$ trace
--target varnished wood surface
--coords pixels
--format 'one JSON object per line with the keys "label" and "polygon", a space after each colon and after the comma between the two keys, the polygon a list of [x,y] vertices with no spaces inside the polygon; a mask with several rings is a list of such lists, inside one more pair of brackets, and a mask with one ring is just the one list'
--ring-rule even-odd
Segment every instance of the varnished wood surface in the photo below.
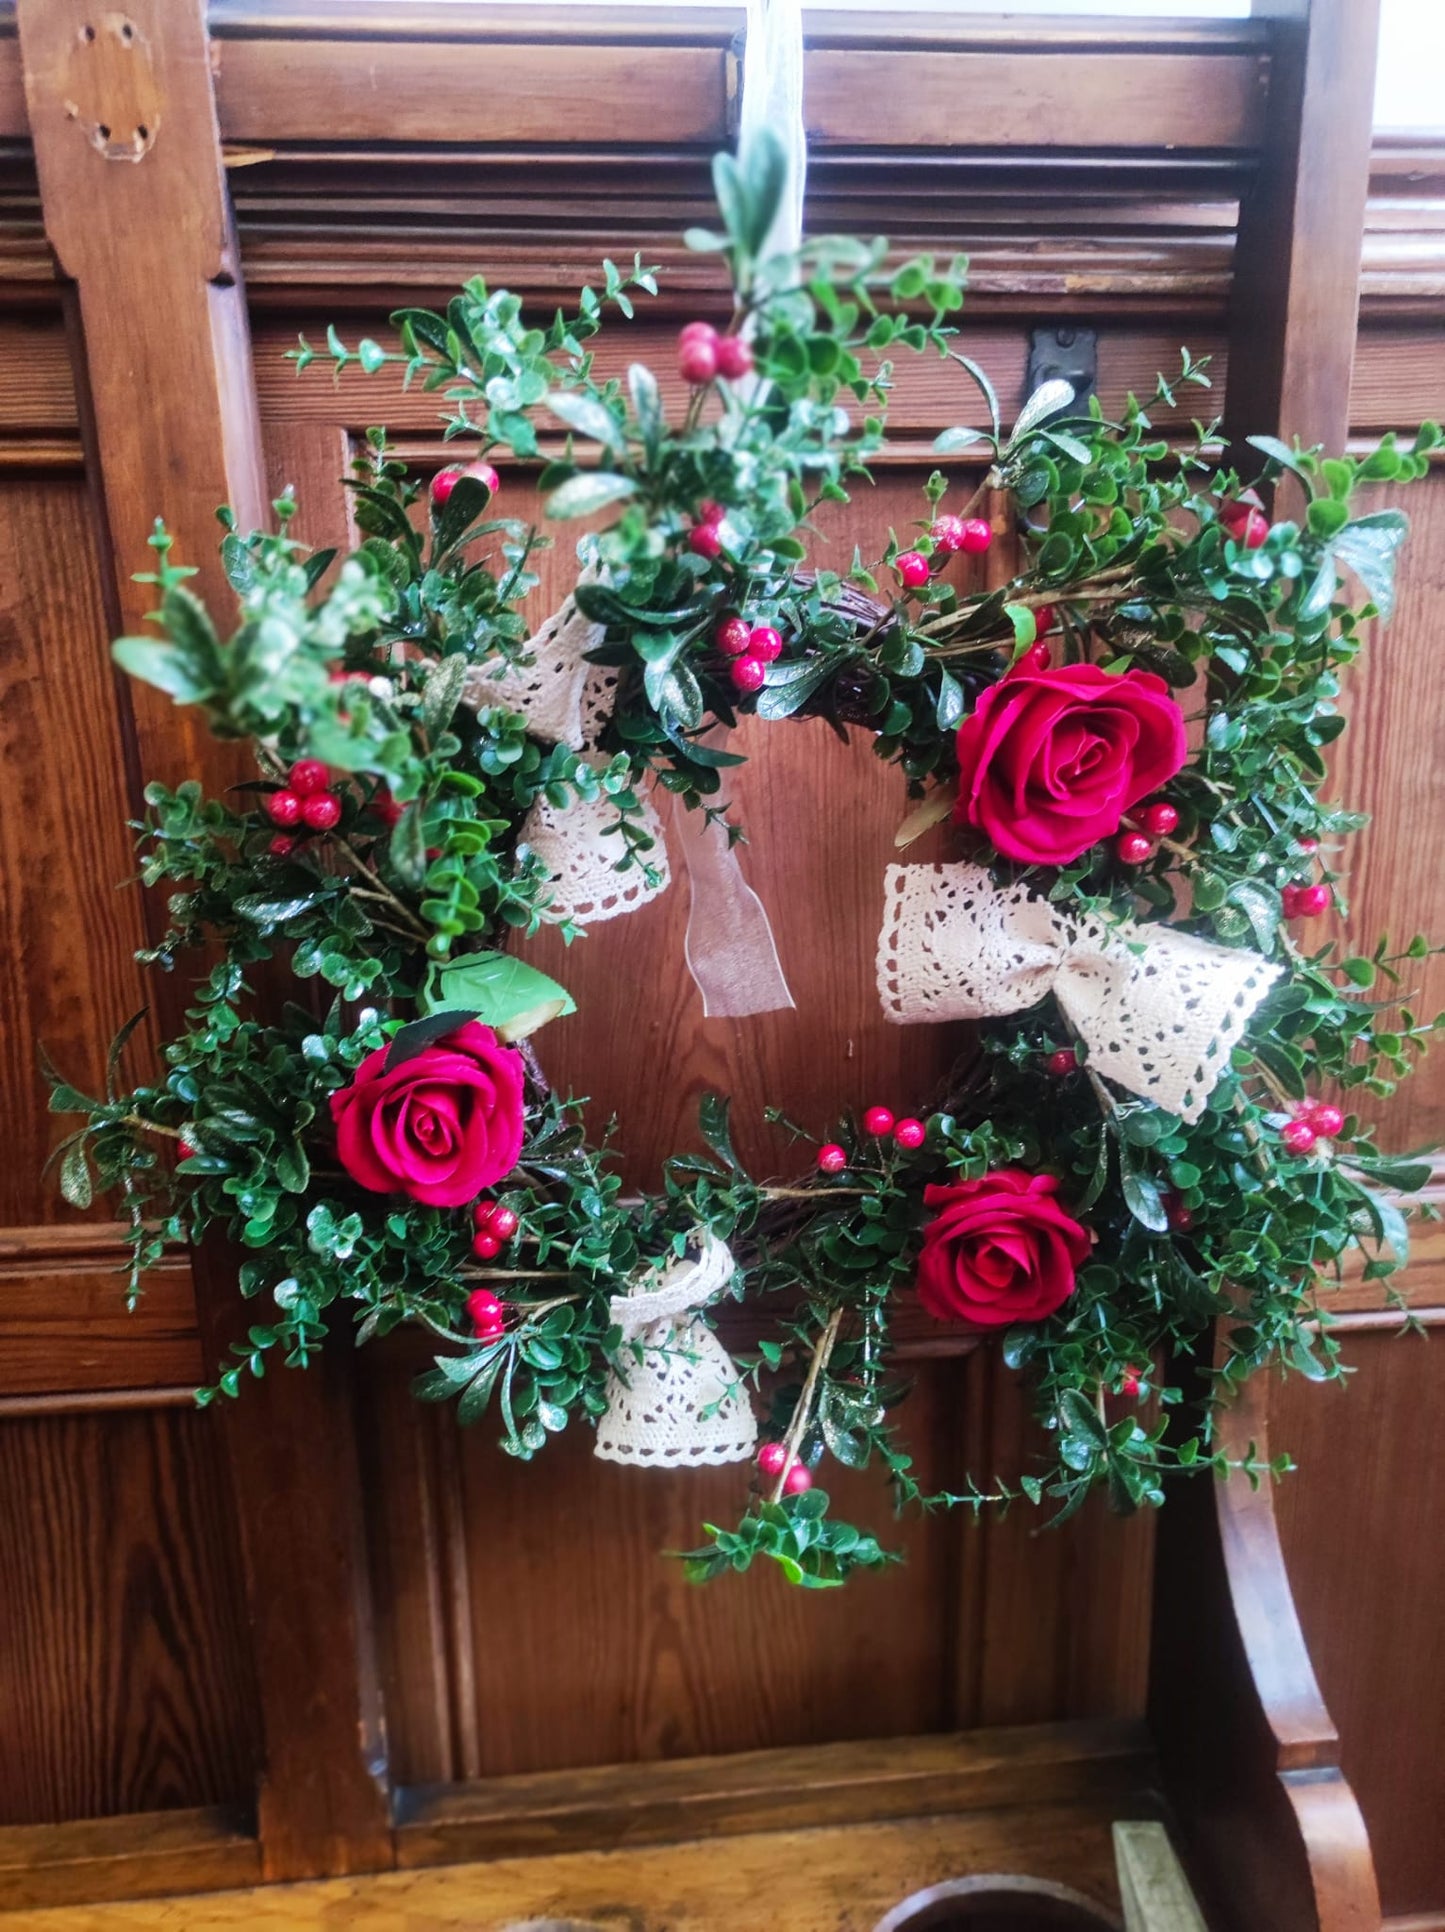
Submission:
{"label": "varnished wood surface", "polygon": [[247,1805],[176,1808],[39,1826],[0,1826],[0,1916],[78,1899],[147,1897],[197,1888],[230,1888],[255,1883],[260,1877],[260,1856]]}
{"label": "varnished wood surface", "polygon": [[[249,1679],[236,1549],[214,1506],[224,1478],[214,1429],[195,1413],[161,1412],[0,1420],[0,1818],[8,1824],[33,1824],[198,1804],[249,1804],[255,1772],[254,1689]],[[5,1847],[0,1842],[0,1901],[5,1897]]]}
{"label": "varnished wood surface", "polygon": [[[870,1932],[889,1907],[920,1888],[963,1873],[1019,1870],[1066,1883],[1104,1908],[1118,1910],[1107,1808],[1085,1802],[919,1820],[716,1838],[675,1845],[459,1865],[308,1885],[11,1915],[9,1932],[133,1932],[162,1927],[174,1932],[237,1932],[240,1927],[345,1927],[351,1932],[518,1932],[539,1920],[563,1919],[571,1932],[812,1932]],[[1147,1815],[1150,1799],[1142,1792],[1133,1800],[1133,1815]]]}

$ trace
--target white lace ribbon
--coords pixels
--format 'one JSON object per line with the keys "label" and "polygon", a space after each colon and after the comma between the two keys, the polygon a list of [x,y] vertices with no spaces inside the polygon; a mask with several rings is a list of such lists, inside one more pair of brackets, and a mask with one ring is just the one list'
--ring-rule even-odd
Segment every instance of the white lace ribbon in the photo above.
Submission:
{"label": "white lace ribbon", "polygon": [[885,886],[885,914],[877,951],[877,984],[885,1016],[896,1024],[995,1017],[1030,1008],[1051,993],[1087,1048],[1087,1066],[1189,1123],[1198,1119],[1255,1009],[1283,968],[1250,951],[1223,946],[1162,925],[1069,916],[1022,885],[998,886],[984,868],[968,863],[888,867]]}
{"label": "white lace ribbon", "polygon": [[613,1298],[609,1314],[624,1336],[609,1373],[606,1409],[598,1427],[595,1454],[602,1459],[633,1466],[664,1467],[706,1466],[750,1460],[756,1450],[757,1422],[733,1361],[699,1313],[730,1281],[736,1267],[727,1244],[699,1230],[696,1253],[639,1277],[629,1294]]}

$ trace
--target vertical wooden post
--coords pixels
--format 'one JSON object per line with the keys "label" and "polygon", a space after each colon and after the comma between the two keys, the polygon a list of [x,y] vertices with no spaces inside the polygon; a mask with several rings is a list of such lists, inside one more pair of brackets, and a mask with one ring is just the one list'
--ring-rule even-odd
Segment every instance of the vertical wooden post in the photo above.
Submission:
{"label": "vertical wooden post", "polygon": [[[1170,1797],[1222,1926],[1270,1925],[1274,1932],[1367,1932],[1381,1921],[1368,1835],[1339,1760],[1338,1738],[1318,1693],[1295,1615],[1269,1494],[1236,1475],[1223,1485],[1179,1490],[1161,1519],[1157,1544],[1150,1710]],[[1242,439],[1262,433],[1342,452],[1348,433],[1379,20],[1378,0],[1255,0],[1254,12],[1273,21],[1268,131],[1256,178],[1242,201],[1235,264],[1225,425],[1237,466],[1248,475],[1259,463]],[[1259,1377],[1220,1422],[1218,1442],[1235,1459],[1251,1448],[1267,1457],[1268,1391]]]}
{"label": "vertical wooden post", "polygon": [[[266,493],[245,300],[220,143],[203,0],[129,0],[123,12],[83,0],[20,0],[17,24],[46,230],[68,283],[89,472],[102,498],[113,622],[134,629],[153,599],[132,577],[154,562],[146,541],[158,511],[176,536],[175,559],[198,566],[197,590],[222,614],[234,603],[217,558],[216,507],[229,501],[244,528],[262,524]],[[379,1699],[371,1654],[365,1556],[351,1390],[340,1362],[304,1375],[277,1367],[223,1418],[246,1568],[264,1746],[258,1808],[264,1874],[279,1878],[377,1868],[393,1862]],[[131,718],[136,773],[170,779],[228,771],[198,720],[152,691],[124,689],[116,699]],[[194,1256],[199,1315],[213,1360],[246,1324],[232,1260],[210,1246]],[[185,989],[161,989],[170,1027],[178,1028]]]}
{"label": "vertical wooden post", "polygon": [[1371,139],[1380,0],[1255,0],[1254,12],[1273,21],[1267,132],[1255,179],[1242,197],[1232,290],[1231,351],[1225,424],[1232,447],[1249,434],[1271,434],[1340,453],[1346,440]]}

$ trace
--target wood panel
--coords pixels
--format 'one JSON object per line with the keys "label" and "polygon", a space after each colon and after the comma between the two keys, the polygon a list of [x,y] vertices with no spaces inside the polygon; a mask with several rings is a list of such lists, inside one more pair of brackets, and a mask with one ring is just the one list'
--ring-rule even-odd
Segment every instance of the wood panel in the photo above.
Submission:
{"label": "wood panel", "polygon": [[1445,1521],[1445,1475],[1431,1447],[1445,1431],[1445,1401],[1438,1338],[1406,1337],[1387,1331],[1350,1333],[1345,1358],[1357,1371],[1346,1388],[1318,1389],[1293,1381],[1274,1392],[1271,1441],[1294,1456],[1301,1472],[1283,1482],[1276,1496],[1281,1532],[1306,1638],[1342,1741],[1342,1761],[1369,1826],[1384,1907],[1390,1914],[1439,1909],[1445,1899],[1445,1875],[1438,1835],[1429,1828],[1445,1803],[1445,1770],[1433,1715],[1445,1707],[1445,1652],[1438,1641],[1441,1531]]}
{"label": "wood panel", "polygon": [[[1445,819],[1445,692],[1440,678],[1436,642],[1445,623],[1445,472],[1436,470],[1409,490],[1376,499],[1397,502],[1411,517],[1412,533],[1402,561],[1398,612],[1389,626],[1373,625],[1365,652],[1349,678],[1345,702],[1351,726],[1332,750],[1330,791],[1349,807],[1370,812],[1371,823],[1347,847],[1349,918],[1343,929],[1352,944],[1368,952],[1383,931],[1402,945],[1418,930],[1438,938],[1445,932],[1445,883],[1441,877],[1438,828]],[[1417,1149],[1445,1139],[1445,1080],[1439,1043],[1420,1070],[1379,1113],[1386,1144],[1398,1150]],[[1410,1003],[1426,1022],[1445,1006],[1445,962],[1438,957],[1409,965],[1403,989],[1416,995]]]}
{"label": "wood panel", "polygon": [[134,1314],[124,1304],[126,1250],[118,1240],[100,1256],[47,1257],[33,1246],[35,1230],[10,1230],[4,1244],[20,1251],[21,1260],[0,1264],[0,1399],[127,1389],[189,1391],[208,1375],[211,1365],[203,1361],[197,1329],[193,1280],[188,1256],[180,1252],[147,1275],[144,1295]]}
{"label": "wood panel", "polygon": [[[71,479],[33,479],[0,485],[0,942],[8,965],[0,986],[0,1077],[5,1095],[7,1136],[18,1157],[0,1163],[0,1226],[74,1220],[51,1176],[41,1176],[41,1161],[67,1125],[47,1112],[47,1091],[35,1054],[42,1043],[82,1091],[102,1091],[109,1042],[121,1024],[147,1002],[133,954],[145,937],[138,892],[116,888],[133,871],[127,779],[95,552],[84,489]],[[133,1044],[139,1062],[154,1040],[148,1024]]]}
{"label": "wood panel", "polygon": [[166,1411],[147,1414],[0,1420],[0,1759],[0,1822],[20,1824],[200,1805],[248,1803],[254,1787],[256,1743],[254,1688],[245,1669],[238,1557],[225,1511],[226,1486],[214,1431],[201,1416]]}

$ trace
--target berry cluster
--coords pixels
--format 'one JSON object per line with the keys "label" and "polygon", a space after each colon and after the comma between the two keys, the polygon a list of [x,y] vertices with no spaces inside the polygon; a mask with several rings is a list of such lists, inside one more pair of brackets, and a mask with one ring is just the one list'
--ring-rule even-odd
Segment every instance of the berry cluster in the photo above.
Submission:
{"label": "berry cluster", "polygon": [[483,461],[475,461],[467,465],[450,467],[437,473],[430,486],[430,497],[433,508],[438,511],[444,508],[457,482],[464,477],[480,482],[492,498],[499,492],[500,479],[495,467]]}
{"label": "berry cluster", "polygon": [[774,1479],[785,1471],[783,1489],[785,1494],[800,1494],[812,1486],[812,1476],[806,1465],[795,1459],[791,1460],[783,1442],[773,1441],[763,1445],[758,1452],[757,1463],[762,1474]]}
{"label": "berry cluster", "polygon": [[[862,1124],[868,1134],[877,1139],[891,1138],[901,1151],[914,1152],[924,1144],[927,1130],[924,1122],[914,1116],[897,1119],[889,1109],[879,1104],[867,1108],[862,1117]],[[834,1175],[845,1170],[849,1164],[847,1150],[838,1143],[827,1143],[819,1148],[816,1158],[816,1166],[823,1174]]]}
{"label": "berry cluster", "polygon": [[1156,854],[1159,840],[1173,834],[1179,823],[1179,813],[1173,805],[1165,801],[1159,801],[1144,808],[1133,821],[1127,821],[1131,828],[1120,835],[1115,843],[1115,853],[1121,863],[1131,866],[1143,865]]}
{"label": "berry cluster", "polygon": [[1334,1138],[1344,1127],[1345,1117],[1341,1109],[1332,1103],[1320,1101],[1310,1101],[1301,1104],[1296,1110],[1293,1118],[1284,1125],[1280,1133],[1281,1144],[1292,1153],[1301,1156],[1312,1153],[1320,1141]]}
{"label": "berry cluster", "polygon": [[479,1340],[488,1341],[498,1339],[505,1331],[506,1306],[494,1293],[486,1289],[476,1289],[468,1295],[466,1303],[467,1312],[475,1334]]}
{"label": "berry cluster", "polygon": [[712,324],[696,319],[679,332],[677,364],[680,376],[692,387],[707,386],[718,378],[737,380],[749,374],[753,367],[752,352],[746,340],[737,334],[721,334]]}
{"label": "berry cluster", "polygon": [[513,1209],[495,1200],[483,1200],[474,1205],[473,1216],[475,1231],[472,1243],[473,1252],[479,1259],[490,1260],[497,1256],[505,1243],[515,1235],[519,1226],[519,1217]]}
{"label": "berry cluster", "polygon": [[330,788],[330,771],[320,760],[307,758],[296,761],[290,768],[285,786],[266,796],[263,809],[280,830],[268,847],[273,856],[284,857],[295,847],[296,839],[287,828],[324,833],[333,829],[340,821],[342,808],[340,796]]}
{"label": "berry cluster", "polygon": [[721,652],[731,660],[729,669],[733,684],[739,691],[750,693],[761,689],[765,681],[766,665],[780,657],[784,642],[778,630],[770,625],[751,625],[743,616],[733,615],[721,620],[714,633],[714,640]]}
{"label": "berry cluster", "polygon": [[1295,882],[1284,886],[1282,893],[1282,907],[1285,918],[1290,919],[1318,916],[1328,910],[1333,900],[1332,888],[1326,883]]}
{"label": "berry cluster", "polygon": [[992,527],[985,519],[942,515],[930,525],[931,551],[912,549],[901,552],[893,559],[893,567],[905,589],[919,589],[926,585],[932,576],[945,569],[951,556],[960,551],[970,554],[981,554],[989,548],[992,541]]}

